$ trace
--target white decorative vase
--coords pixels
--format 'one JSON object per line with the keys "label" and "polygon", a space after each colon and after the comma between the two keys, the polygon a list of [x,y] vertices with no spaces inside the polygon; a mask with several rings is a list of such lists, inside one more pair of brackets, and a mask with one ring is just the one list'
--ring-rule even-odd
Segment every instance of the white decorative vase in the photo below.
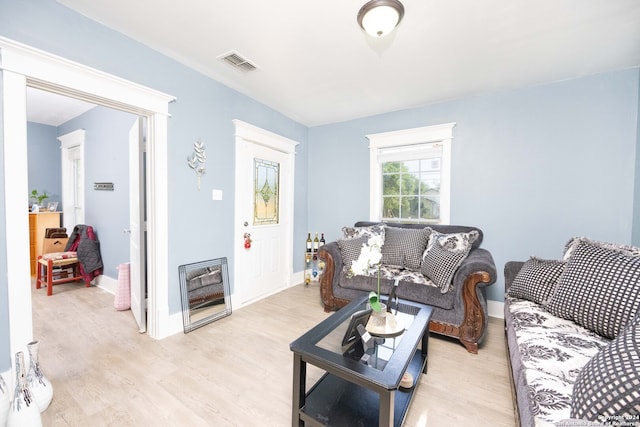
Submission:
{"label": "white decorative vase", "polygon": [[369,319],[369,325],[376,330],[384,331],[386,326],[386,304],[381,303],[381,309],[379,312],[372,309],[371,315]]}
{"label": "white decorative vase", "polygon": [[17,352],[15,357],[16,381],[16,386],[10,410],[7,421],[7,427],[42,427],[41,414],[33,398],[29,389],[25,370],[23,352]]}
{"label": "white decorative vase", "polygon": [[27,376],[28,385],[38,408],[40,412],[46,411],[53,397],[53,387],[50,381],[47,379],[42,370],[39,363],[39,341],[33,341],[26,345],[30,356],[30,364]]}
{"label": "white decorative vase", "polygon": [[11,404],[11,401],[9,389],[1,374],[0,376],[0,427],[6,426],[6,424]]}

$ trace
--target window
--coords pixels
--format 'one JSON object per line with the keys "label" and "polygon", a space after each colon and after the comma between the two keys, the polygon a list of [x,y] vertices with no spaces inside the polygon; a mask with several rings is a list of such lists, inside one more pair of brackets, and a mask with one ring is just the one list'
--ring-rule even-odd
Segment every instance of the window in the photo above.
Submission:
{"label": "window", "polygon": [[450,169],[452,130],[455,123],[445,124],[377,134],[366,135],[370,142],[370,219],[397,222],[449,223],[450,213]]}

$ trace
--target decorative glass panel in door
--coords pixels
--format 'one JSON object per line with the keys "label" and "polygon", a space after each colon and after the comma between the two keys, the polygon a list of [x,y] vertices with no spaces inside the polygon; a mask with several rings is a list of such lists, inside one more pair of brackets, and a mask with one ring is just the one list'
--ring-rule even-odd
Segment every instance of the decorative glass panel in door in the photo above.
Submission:
{"label": "decorative glass panel in door", "polygon": [[279,163],[261,159],[254,158],[254,214],[253,225],[259,225],[278,224],[279,218],[279,177],[280,167]]}

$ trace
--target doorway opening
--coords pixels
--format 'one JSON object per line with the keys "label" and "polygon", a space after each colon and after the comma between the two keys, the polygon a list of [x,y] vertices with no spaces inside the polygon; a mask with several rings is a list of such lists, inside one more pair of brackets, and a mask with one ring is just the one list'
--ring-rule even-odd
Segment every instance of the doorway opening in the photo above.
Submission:
{"label": "doorway opening", "polygon": [[33,339],[33,331],[29,265],[29,241],[23,237],[28,234],[28,218],[19,207],[28,205],[27,194],[26,87],[33,87],[84,100],[146,117],[148,128],[148,167],[146,172],[148,185],[147,203],[148,209],[147,233],[148,259],[148,335],[159,339],[170,335],[168,305],[168,253],[167,138],[168,105],[174,97],[7,39],[0,36],[0,49],[1,93],[3,109],[2,123],[5,176],[12,176],[11,180],[4,179],[6,239],[5,245],[7,270],[9,322],[9,350],[11,354],[25,349],[27,343]]}
{"label": "doorway opening", "polygon": [[[146,329],[146,295],[145,280],[146,262],[144,236],[146,189],[144,154],[145,118],[139,116],[29,87],[27,96],[29,186],[50,193],[52,201],[62,200],[60,214],[54,216],[69,235],[78,223],[91,226],[100,242],[100,250],[104,266],[101,274],[93,280],[93,284],[115,294],[121,273],[130,271],[130,295],[125,297],[131,301],[131,311],[141,333]],[[111,181],[111,186],[97,186],[90,183],[106,177]],[[117,267],[128,262],[131,267],[123,271]],[[31,241],[32,248],[41,242]]]}

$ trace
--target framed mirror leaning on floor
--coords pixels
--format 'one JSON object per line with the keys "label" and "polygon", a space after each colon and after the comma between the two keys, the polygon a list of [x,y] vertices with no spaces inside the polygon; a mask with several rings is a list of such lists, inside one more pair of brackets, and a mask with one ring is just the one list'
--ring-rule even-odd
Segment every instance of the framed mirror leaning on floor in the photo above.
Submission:
{"label": "framed mirror leaning on floor", "polygon": [[184,334],[224,317],[230,315],[232,311],[228,273],[227,258],[223,257],[179,266],[179,272],[183,318]]}

